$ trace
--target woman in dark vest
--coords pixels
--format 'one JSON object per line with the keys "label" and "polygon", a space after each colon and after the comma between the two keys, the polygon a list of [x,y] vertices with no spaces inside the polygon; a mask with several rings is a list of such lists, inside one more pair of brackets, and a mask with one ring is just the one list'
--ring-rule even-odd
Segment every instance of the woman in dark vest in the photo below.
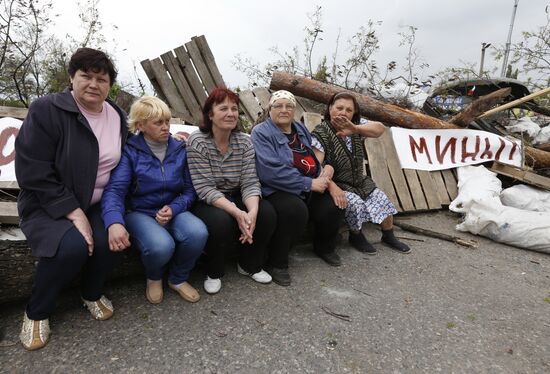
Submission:
{"label": "woman in dark vest", "polygon": [[403,253],[409,253],[411,248],[396,239],[393,232],[393,215],[398,212],[385,194],[377,188],[373,180],[363,173],[363,162],[365,158],[364,139],[368,137],[380,137],[385,130],[384,126],[381,122],[368,121],[364,124],[360,124],[360,117],[358,104],[354,96],[346,92],[342,92],[332,96],[328,104],[324,121],[314,129],[312,145],[319,160],[334,167],[334,175],[328,187],[329,192],[337,206],[345,210],[345,220],[350,230],[349,237],[349,243],[355,248],[368,254],[376,254],[376,249],[367,240],[361,230],[364,222],[372,222],[381,225],[382,233],[382,242]]}
{"label": "woman in dark vest", "polygon": [[24,347],[29,350],[40,349],[48,343],[50,332],[48,319],[54,310],[57,298],[62,289],[82,272],[81,291],[82,301],[96,320],[106,320],[112,316],[114,310],[111,303],[103,294],[103,285],[121,252],[109,249],[107,234],[101,217],[100,200],[113,168],[118,164],[127,136],[126,114],[107,98],[117,74],[113,63],[104,52],[88,48],[80,48],[74,53],[69,62],[70,88],[61,93],[42,97],[34,101],[15,141],[15,171],[21,191],[18,198],[20,225],[34,256],[39,257],[31,296],[26,308],[20,339]]}

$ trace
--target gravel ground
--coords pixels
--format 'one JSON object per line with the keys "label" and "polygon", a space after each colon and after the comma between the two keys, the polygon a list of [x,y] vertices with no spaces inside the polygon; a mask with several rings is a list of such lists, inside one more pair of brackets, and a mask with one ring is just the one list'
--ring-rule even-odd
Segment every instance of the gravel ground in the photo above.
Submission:
{"label": "gravel ground", "polygon": [[202,291],[202,273],[198,269],[192,274],[191,283],[200,288],[202,299],[196,304],[187,303],[167,288],[163,303],[155,306],[148,303],[144,295],[144,280],[132,279],[110,284],[105,292],[113,301],[117,312],[111,320],[100,322],[92,320],[87,311],[80,306],[77,292],[71,289],[63,295],[50,322],[52,329],[51,341],[43,350],[27,353],[19,344],[18,337],[24,304],[2,305],[0,315],[0,372],[45,372],[76,373],[81,372],[268,373],[550,373],[550,256],[518,249],[455,231],[457,216],[444,211],[402,217],[410,224],[479,241],[479,249],[470,249],[453,243],[395,230],[414,249],[410,255],[400,254],[380,244],[380,232],[373,226],[366,227],[364,232],[380,251],[374,256],[364,255],[348,247],[346,234],[338,250],[343,260],[343,267],[331,268],[313,255],[309,248],[296,248],[291,255],[292,287],[284,288],[274,284],[260,285],[236,273],[235,264],[229,261],[221,293],[211,296]]}

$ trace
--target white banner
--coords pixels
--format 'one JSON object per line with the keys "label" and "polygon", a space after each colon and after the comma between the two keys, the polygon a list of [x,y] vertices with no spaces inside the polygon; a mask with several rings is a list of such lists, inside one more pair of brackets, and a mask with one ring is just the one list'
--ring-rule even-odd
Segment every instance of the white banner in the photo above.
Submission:
{"label": "white banner", "polygon": [[23,121],[9,117],[4,118],[0,118],[0,181],[16,181],[14,166],[15,152],[14,146],[15,140]]}
{"label": "white banner", "polygon": [[518,140],[517,143],[503,137],[484,131],[460,129],[430,129],[426,130],[408,129],[392,126],[391,131],[394,143],[399,159],[402,168],[424,170],[439,170],[481,163],[492,160],[517,167],[522,167],[522,147]]}
{"label": "white banner", "polygon": [[[14,164],[15,156],[14,142],[23,121],[8,117],[0,118],[0,181],[7,181],[11,182],[16,180]],[[187,139],[190,133],[198,130],[198,126],[193,126],[181,124],[171,124],[170,131],[173,134],[178,134]]]}

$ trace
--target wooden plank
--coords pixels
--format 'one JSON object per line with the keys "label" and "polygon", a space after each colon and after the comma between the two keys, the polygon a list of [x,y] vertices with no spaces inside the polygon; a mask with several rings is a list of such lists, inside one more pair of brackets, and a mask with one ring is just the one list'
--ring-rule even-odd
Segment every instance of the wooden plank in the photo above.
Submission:
{"label": "wooden plank", "polygon": [[450,201],[444,181],[440,171],[431,171],[430,173],[434,182],[441,205],[449,205]]}
{"label": "wooden plank", "polygon": [[0,118],[3,117],[10,117],[23,120],[26,117],[28,110],[27,108],[10,107],[4,106],[0,106]]}
{"label": "wooden plank", "polygon": [[384,148],[386,157],[386,161],[393,184],[399,200],[404,212],[416,210],[411,197],[405,177],[402,170],[390,131],[385,131],[385,133],[379,138]]}
{"label": "wooden plank", "polygon": [[190,113],[187,109],[173,82],[170,78],[159,57],[151,61],[151,68],[156,80],[161,87],[164,94],[169,104],[175,112],[174,116],[180,117],[186,121],[193,122],[194,120]]}
{"label": "wooden plank", "polygon": [[306,111],[297,100],[296,105],[296,107],[294,111],[294,120],[300,122],[301,122],[304,111],[305,113]]}
{"label": "wooden plank", "polygon": [[303,117],[304,115],[304,124],[309,131],[313,131],[316,126],[320,124],[323,120],[323,116],[317,113],[313,112],[304,112]]}
{"label": "wooden plank", "polygon": [[182,71],[187,81],[191,87],[194,95],[202,108],[206,100],[207,96],[205,89],[196,72],[194,68],[190,58],[187,52],[183,46],[181,46],[174,49],[174,53],[175,53],[179,63]]}
{"label": "wooden plank", "polygon": [[495,172],[518,180],[530,185],[541,188],[546,190],[550,190],[550,178],[542,176],[530,171],[519,169],[506,165],[494,162],[491,168],[491,170]]}
{"label": "wooden plank", "polygon": [[191,39],[191,41],[185,44],[185,46],[199,76],[207,92],[211,92],[216,86],[216,84],[207,67],[201,55],[198,47],[195,41]]}
{"label": "wooden plank", "polygon": [[0,202],[0,223],[11,224],[19,224],[19,218],[17,208],[17,202]]}
{"label": "wooden plank", "polygon": [[429,209],[441,209],[441,205],[439,196],[436,188],[435,183],[429,171],[419,170],[418,169],[417,173],[419,177]]}
{"label": "wooden plank", "polygon": [[260,105],[264,110],[267,109],[271,95],[270,91],[267,88],[263,87],[257,87],[252,90],[254,94],[258,100]]}
{"label": "wooden plank", "polygon": [[442,175],[444,179],[446,188],[451,201],[455,199],[456,198],[458,194],[457,181],[451,169],[446,169],[441,171]]}
{"label": "wooden plank", "polygon": [[153,72],[153,71],[150,60],[146,59],[146,60],[141,61],[142,68],[143,68],[145,73],[151,83],[159,98],[167,103],[168,103],[168,101],[165,96],[161,86],[158,83]]}
{"label": "wooden plank", "polygon": [[416,210],[428,210],[428,205],[421,186],[416,170],[410,169],[403,169],[409,188]]}
{"label": "wooden plank", "polygon": [[214,56],[208,44],[204,35],[196,37],[192,37],[192,39],[197,45],[205,63],[213,79],[216,86],[225,86],[224,81],[215,61]]}
{"label": "wooden plank", "polygon": [[304,109],[304,111],[309,112],[313,112],[317,113],[317,109],[312,105],[311,104],[311,100],[301,97],[296,97],[296,99],[301,105]]}
{"label": "wooden plank", "polygon": [[0,189],[19,189],[19,185],[18,185],[17,181],[0,181]]}
{"label": "wooden plank", "polygon": [[191,115],[196,120],[192,123],[199,124],[202,117],[202,112],[201,107],[193,94],[190,86],[182,72],[178,63],[172,52],[168,52],[161,55],[161,58],[173,81],[180,95],[183,99],[185,105]]}
{"label": "wooden plank", "polygon": [[246,90],[239,92],[239,98],[243,107],[246,109],[247,115],[250,119],[253,124],[261,113],[262,113],[262,109],[258,103],[252,91]]}
{"label": "wooden plank", "polygon": [[398,211],[402,211],[399,201],[395,192],[387,166],[385,153],[381,141],[376,138],[369,138],[365,140],[365,146],[367,154],[370,174],[376,184],[388,197],[395,206]]}

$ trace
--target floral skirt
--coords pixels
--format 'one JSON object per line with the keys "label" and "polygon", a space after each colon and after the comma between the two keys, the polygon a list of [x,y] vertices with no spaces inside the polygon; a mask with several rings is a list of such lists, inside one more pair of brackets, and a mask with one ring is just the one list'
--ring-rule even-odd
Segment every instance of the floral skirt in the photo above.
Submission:
{"label": "floral skirt", "polygon": [[367,197],[364,201],[361,197],[351,192],[344,191],[347,199],[348,205],[345,212],[345,221],[350,229],[356,231],[361,229],[364,222],[372,222],[379,225],[382,222],[389,216],[396,214],[397,210],[385,194],[384,192],[377,188],[375,188]]}

